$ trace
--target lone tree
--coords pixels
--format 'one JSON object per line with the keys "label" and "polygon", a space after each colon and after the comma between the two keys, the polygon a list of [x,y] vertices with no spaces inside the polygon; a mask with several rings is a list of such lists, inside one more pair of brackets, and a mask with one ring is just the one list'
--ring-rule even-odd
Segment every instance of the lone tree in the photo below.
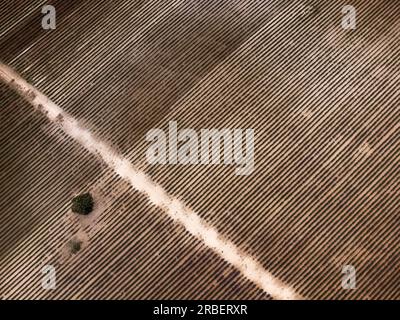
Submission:
{"label": "lone tree", "polygon": [[69,249],[71,254],[75,254],[80,251],[82,244],[82,242],[78,240],[74,239],[70,241],[69,240],[68,245]]}
{"label": "lone tree", "polygon": [[88,215],[93,209],[94,203],[92,195],[89,193],[84,193],[73,198],[72,202],[72,206],[71,208],[73,212],[79,214],[84,215]]}

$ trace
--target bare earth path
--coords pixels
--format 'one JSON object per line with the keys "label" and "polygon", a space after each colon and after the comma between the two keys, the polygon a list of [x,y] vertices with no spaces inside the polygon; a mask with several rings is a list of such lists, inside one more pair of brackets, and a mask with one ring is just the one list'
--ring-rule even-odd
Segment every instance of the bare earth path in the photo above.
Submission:
{"label": "bare earth path", "polygon": [[122,178],[128,181],[134,189],[146,195],[152,204],[159,207],[174,220],[183,225],[185,229],[200,240],[225,260],[234,266],[248,279],[252,281],[273,297],[277,299],[299,299],[300,297],[290,288],[277,279],[252,258],[239,250],[233,243],[219,235],[215,229],[204,221],[181,201],[167,194],[161,186],[156,184],[142,171],[135,169],[131,163],[93,135],[89,130],[79,125],[78,121],[67,114],[44,95],[5,65],[0,63],[0,80],[7,84],[32,104],[32,106],[45,114],[49,120],[60,125],[65,132],[90,152],[99,155],[104,162]]}

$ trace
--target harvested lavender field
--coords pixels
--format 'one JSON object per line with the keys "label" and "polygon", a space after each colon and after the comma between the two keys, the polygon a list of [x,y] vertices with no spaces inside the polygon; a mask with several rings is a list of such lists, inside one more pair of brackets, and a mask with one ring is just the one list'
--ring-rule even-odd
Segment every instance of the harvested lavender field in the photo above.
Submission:
{"label": "harvested lavender field", "polygon": [[[84,2],[80,1],[5,1],[0,6],[0,175],[0,299],[400,299],[400,209],[399,204],[400,100],[400,5],[396,0],[353,1],[357,22],[355,29],[344,29],[342,8],[349,3],[340,0],[290,1],[227,0],[125,1]],[[57,276],[56,289],[47,290],[41,286],[44,266],[54,266]],[[42,29],[43,5],[52,5],[57,12],[55,29]],[[93,201],[82,215],[71,209],[72,200],[83,194],[90,194]],[[218,149],[201,149],[205,132],[220,132]],[[156,164],[149,160],[153,134],[158,136],[158,152],[165,153]],[[356,289],[346,288],[346,265],[356,272]],[[228,147],[227,141],[241,132],[243,140]],[[244,159],[250,170],[240,174]],[[216,150],[223,152],[216,161],[212,152]]]}

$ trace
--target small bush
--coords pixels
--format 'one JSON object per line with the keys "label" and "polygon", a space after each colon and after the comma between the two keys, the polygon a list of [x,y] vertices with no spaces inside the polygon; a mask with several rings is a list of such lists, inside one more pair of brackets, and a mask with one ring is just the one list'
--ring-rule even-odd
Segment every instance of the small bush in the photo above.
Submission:
{"label": "small bush", "polygon": [[89,193],[84,193],[73,198],[72,202],[72,206],[71,208],[73,212],[78,214],[87,215],[93,210],[94,203],[92,195]]}
{"label": "small bush", "polygon": [[72,240],[68,242],[68,246],[71,253],[71,254],[75,254],[80,251],[82,244],[82,242],[78,240]]}

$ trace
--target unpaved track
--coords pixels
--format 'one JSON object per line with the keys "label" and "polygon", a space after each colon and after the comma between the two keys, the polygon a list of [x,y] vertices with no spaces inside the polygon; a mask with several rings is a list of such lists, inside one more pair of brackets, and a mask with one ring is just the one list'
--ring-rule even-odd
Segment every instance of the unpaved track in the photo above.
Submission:
{"label": "unpaved track", "polygon": [[173,220],[184,227],[191,235],[197,238],[224,260],[239,270],[243,276],[256,284],[268,294],[277,299],[287,299],[291,300],[300,298],[293,289],[278,280],[251,257],[240,251],[234,244],[223,237],[210,225],[200,219],[198,215],[187,207],[185,203],[166,193],[162,186],[154,183],[144,172],[137,169],[125,158],[91,133],[88,129],[83,127],[74,119],[35,88],[29,84],[4,64],[0,64],[0,80],[7,84],[20,95],[24,97],[35,108],[47,116],[50,121],[61,126],[64,132],[93,154],[97,155],[119,176],[130,183],[133,188],[147,197],[152,205],[157,206]]}
{"label": "unpaved track", "polygon": [[[4,111],[15,113],[22,122],[13,121],[13,126],[2,127],[2,133],[9,133],[8,140],[2,145],[8,150],[15,150],[15,154],[5,157],[3,165],[9,181],[4,187],[2,200],[9,201],[3,195],[15,195],[16,191],[21,198],[17,206],[9,204],[2,216],[4,229],[2,233],[2,250],[0,292],[2,298],[63,298],[117,298],[126,299],[161,298],[165,297],[203,299],[212,294],[215,298],[248,299],[264,299],[270,297],[246,279],[239,272],[170,220],[165,213],[148,204],[147,198],[139,194],[107,168],[101,168],[99,159],[87,156],[91,154],[66,136],[58,125],[41,122],[41,126],[33,126],[34,136],[20,136],[19,140],[28,141],[15,148],[11,136],[16,131],[33,135],[24,124],[38,117],[22,100],[11,101]],[[79,219],[69,211],[70,198],[75,194],[87,188],[93,193],[96,200],[95,212],[87,219]],[[56,267],[58,290],[46,291],[41,288],[41,266],[51,264]],[[67,242],[76,237],[86,239],[83,250],[74,258],[64,254]],[[26,165],[17,160],[28,152],[32,154]],[[38,169],[20,171],[27,165]],[[15,164],[19,171],[13,171],[10,163]],[[15,183],[19,183],[24,188],[20,191]],[[65,170],[66,166],[73,164],[71,170]],[[39,117],[47,123],[49,118]],[[37,157],[43,153],[46,157]],[[15,219],[13,230],[11,223]],[[3,208],[8,204],[4,201]],[[79,147],[73,149],[70,145]]]}

